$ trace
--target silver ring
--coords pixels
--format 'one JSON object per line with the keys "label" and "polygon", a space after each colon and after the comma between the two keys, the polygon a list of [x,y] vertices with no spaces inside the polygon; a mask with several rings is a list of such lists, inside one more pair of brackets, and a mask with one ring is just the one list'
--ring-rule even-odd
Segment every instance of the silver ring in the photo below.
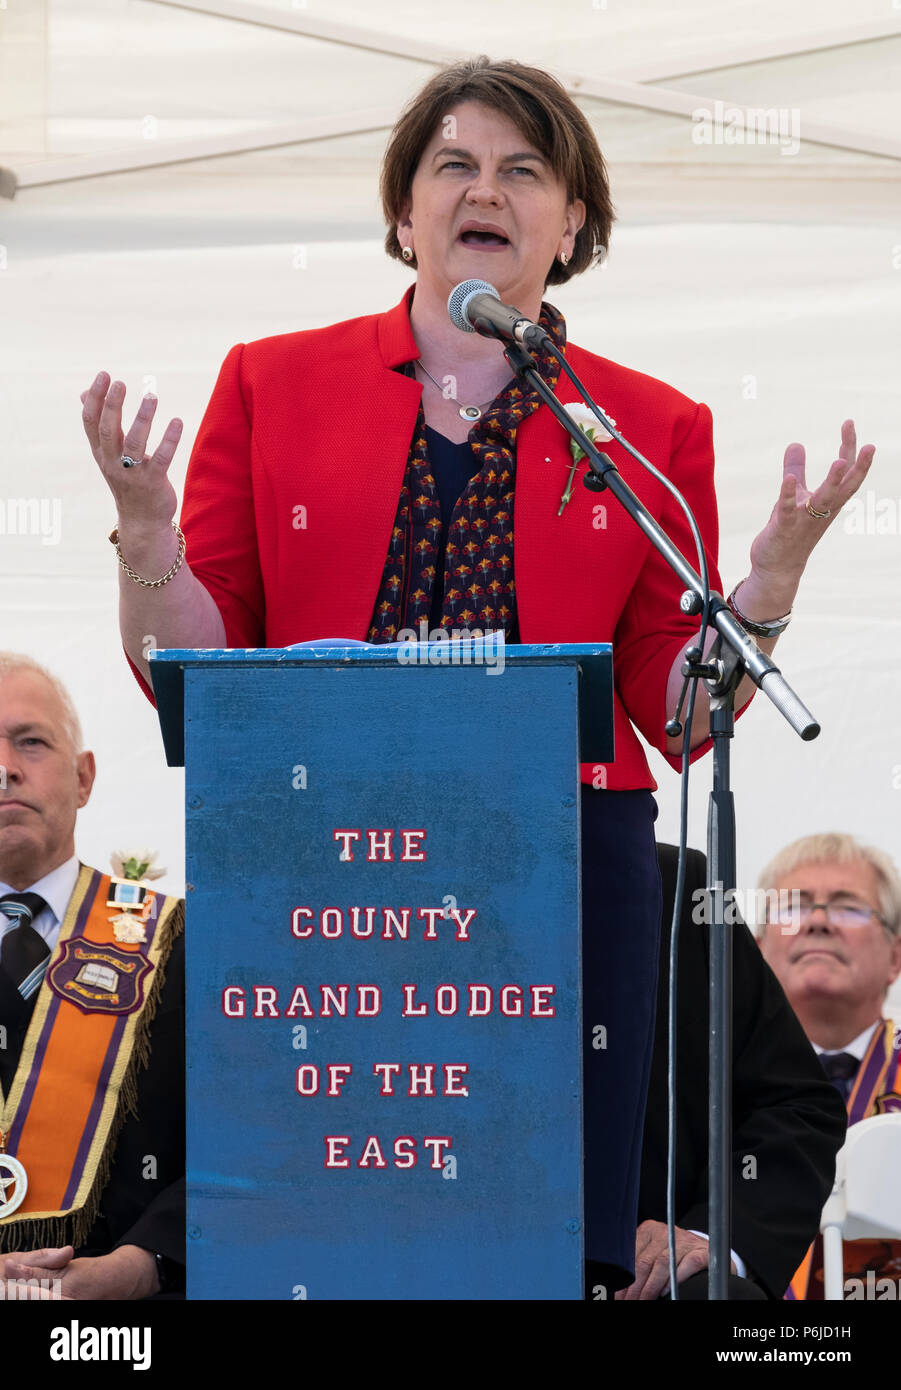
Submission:
{"label": "silver ring", "polygon": [[809,515],[815,519],[826,519],[832,515],[831,509],[820,511],[816,509],[811,505],[810,499],[808,499],[805,504],[806,509]]}
{"label": "silver ring", "polygon": [[129,468],[137,466],[142,460],[133,458],[127,455],[123,455],[121,458],[122,467]]}

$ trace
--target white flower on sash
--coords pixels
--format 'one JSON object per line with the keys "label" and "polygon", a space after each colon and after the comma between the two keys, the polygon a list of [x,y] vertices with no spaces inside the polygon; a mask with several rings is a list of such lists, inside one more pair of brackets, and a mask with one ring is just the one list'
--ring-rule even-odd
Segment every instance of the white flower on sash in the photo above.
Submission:
{"label": "white flower on sash", "polygon": [[146,883],[164,876],[167,870],[163,867],[152,867],[159,853],[147,849],[130,851],[120,851],[112,853],[111,860],[115,875],[119,878]]}

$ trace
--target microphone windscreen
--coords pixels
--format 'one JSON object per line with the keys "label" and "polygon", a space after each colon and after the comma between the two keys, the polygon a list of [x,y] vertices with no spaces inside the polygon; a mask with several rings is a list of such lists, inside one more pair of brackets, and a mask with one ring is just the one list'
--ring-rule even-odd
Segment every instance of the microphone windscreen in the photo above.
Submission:
{"label": "microphone windscreen", "polygon": [[450,319],[457,328],[465,332],[474,332],[475,330],[469,321],[466,314],[468,302],[473,295],[480,294],[488,294],[500,301],[500,296],[497,290],[490,284],[484,281],[476,279],[469,279],[456,285],[449,295],[447,307]]}

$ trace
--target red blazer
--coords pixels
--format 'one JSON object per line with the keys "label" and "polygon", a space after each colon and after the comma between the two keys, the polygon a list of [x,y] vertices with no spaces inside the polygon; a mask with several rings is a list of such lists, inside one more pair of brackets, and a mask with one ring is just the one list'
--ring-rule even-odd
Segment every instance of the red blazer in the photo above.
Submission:
{"label": "red blazer", "polygon": [[[419,356],[408,318],[412,287],[396,307],[385,313],[233,346],[225,359],[194,444],[186,477],[181,521],[191,570],[212,595],[223,616],[228,647],[279,647],[319,637],[366,637],[384,563],[423,387],[392,368]],[[613,641],[615,681],[615,761],[602,769],[583,763],[582,780],[613,789],[657,788],[631,719],[648,741],[664,753],[667,677],[677,654],[698,625],[679,610],[680,583],[613,498],[583,488],[581,462],[573,495],[561,517],[556,516],[571,461],[568,435],[543,405],[518,428],[514,513],[516,594],[520,636],[523,643]],[[569,344],[566,355],[592,395],[642,453],[666,471],[691,504],[705,542],[711,586],[720,589],[711,412],[668,385]],[[682,513],[661,486],[618,445],[606,449],[626,480],[696,567],[694,547]],[[557,394],[565,404],[580,398],[564,375]]]}

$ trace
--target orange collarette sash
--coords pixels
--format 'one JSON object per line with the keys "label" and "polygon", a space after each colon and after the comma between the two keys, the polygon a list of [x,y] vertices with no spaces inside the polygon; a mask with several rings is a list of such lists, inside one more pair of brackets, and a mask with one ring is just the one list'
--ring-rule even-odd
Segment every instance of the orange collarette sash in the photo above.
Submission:
{"label": "orange collarette sash", "polygon": [[136,1105],[136,1074],[149,1057],[147,1030],[156,1010],[166,962],[173,940],[184,927],[184,909],[181,900],[149,892],[143,922],[145,942],[118,941],[112,925],[120,910],[109,906],[110,877],[82,865],[31,1019],[10,1094],[0,1098],[0,1125],[7,1153],[23,1165],[27,1174],[26,1199],[4,1220],[0,1204],[0,1251],[83,1243],[94,1222],[122,1121]]}
{"label": "orange collarette sash", "polygon": [[[884,1020],[881,1028],[876,1029],[858,1071],[847,1102],[849,1126],[871,1116],[901,1111],[901,1052],[894,1047],[894,1026],[890,1020]],[[843,1242],[844,1275],[859,1277],[871,1269],[877,1275],[884,1273],[896,1278],[901,1277],[901,1243],[889,1240],[864,1239]],[[818,1235],[795,1273],[785,1297],[790,1300],[822,1300],[824,1296],[822,1238]]]}

